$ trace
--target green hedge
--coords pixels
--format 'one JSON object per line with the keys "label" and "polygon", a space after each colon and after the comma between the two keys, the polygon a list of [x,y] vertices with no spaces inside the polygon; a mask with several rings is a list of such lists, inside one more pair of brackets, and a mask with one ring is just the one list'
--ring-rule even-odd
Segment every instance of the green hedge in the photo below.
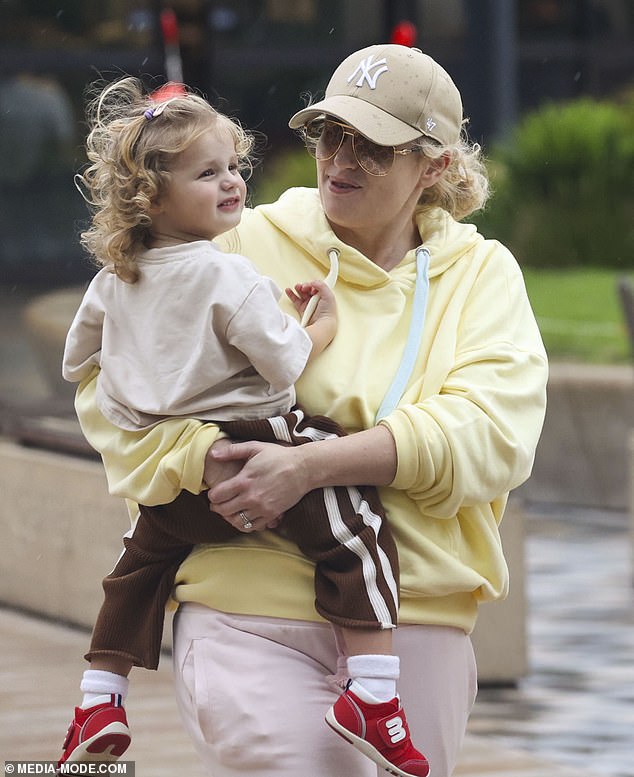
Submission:
{"label": "green hedge", "polygon": [[620,105],[584,98],[564,104],[547,104],[524,118],[506,143],[492,150],[490,164],[494,196],[486,210],[475,219],[485,235],[499,239],[511,248],[523,264],[535,267],[566,267],[585,266],[623,268],[634,268],[634,102],[631,98]]}
{"label": "green hedge", "polygon": [[316,162],[298,142],[296,147],[292,147],[270,158],[265,156],[261,163],[256,170],[251,188],[252,192],[252,201],[254,205],[275,201],[287,189],[293,187],[316,187]]}

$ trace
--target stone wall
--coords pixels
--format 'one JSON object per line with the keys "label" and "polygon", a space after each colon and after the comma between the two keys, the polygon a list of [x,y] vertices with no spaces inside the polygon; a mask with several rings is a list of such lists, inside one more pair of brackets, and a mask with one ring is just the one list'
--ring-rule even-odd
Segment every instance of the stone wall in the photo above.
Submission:
{"label": "stone wall", "polygon": [[629,446],[630,430],[634,428],[634,371],[630,366],[572,365],[554,363],[551,368],[548,390],[548,409],[531,479],[516,492],[526,501],[625,510],[629,504]]}

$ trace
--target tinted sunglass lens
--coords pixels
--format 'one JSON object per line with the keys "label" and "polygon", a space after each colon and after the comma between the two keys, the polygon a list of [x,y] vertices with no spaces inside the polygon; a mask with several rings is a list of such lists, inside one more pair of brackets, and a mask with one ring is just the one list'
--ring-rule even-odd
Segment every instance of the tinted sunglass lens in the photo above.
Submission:
{"label": "tinted sunglass lens", "polygon": [[343,138],[343,129],[340,125],[332,123],[325,123],[317,146],[317,159],[328,159],[336,153],[341,145]]}
{"label": "tinted sunglass lens", "polygon": [[303,135],[306,148],[310,155],[315,158],[317,156],[317,152],[316,148],[323,131],[324,123],[325,122],[317,120],[309,123],[304,126]]}
{"label": "tinted sunglass lens", "polygon": [[352,147],[356,160],[361,168],[370,175],[380,176],[385,175],[390,171],[394,161],[394,149],[390,146],[381,146],[374,143],[350,128],[345,127],[339,123],[320,120],[316,120],[306,125],[305,130],[305,141],[309,153],[318,160],[324,161],[332,158],[340,150],[346,133],[352,137]]}
{"label": "tinted sunglass lens", "polygon": [[354,140],[355,154],[360,165],[366,172],[372,175],[384,175],[388,173],[392,166],[394,158],[394,149],[390,146],[381,146],[376,144],[360,135],[356,135]]}
{"label": "tinted sunglass lens", "polygon": [[305,125],[304,130],[304,135],[306,140],[312,142],[317,142],[320,138],[322,134],[324,127],[324,122],[320,120],[316,120],[318,121],[313,121]]}

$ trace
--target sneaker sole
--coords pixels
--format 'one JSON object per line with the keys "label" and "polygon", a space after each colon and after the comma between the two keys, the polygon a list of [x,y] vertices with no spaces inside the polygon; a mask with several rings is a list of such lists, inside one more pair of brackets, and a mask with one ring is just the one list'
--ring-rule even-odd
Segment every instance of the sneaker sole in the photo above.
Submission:
{"label": "sneaker sole", "polygon": [[[325,720],[332,730],[386,771],[398,777],[412,777],[412,774],[404,771],[390,762],[370,743],[354,734],[340,724],[337,720],[331,707],[327,712]],[[426,777],[431,777],[431,771],[429,771]]]}
{"label": "sneaker sole", "polygon": [[120,722],[114,722],[105,727],[96,735],[81,743],[74,749],[65,762],[103,762],[116,761],[127,749],[131,742],[131,736],[128,727]]}

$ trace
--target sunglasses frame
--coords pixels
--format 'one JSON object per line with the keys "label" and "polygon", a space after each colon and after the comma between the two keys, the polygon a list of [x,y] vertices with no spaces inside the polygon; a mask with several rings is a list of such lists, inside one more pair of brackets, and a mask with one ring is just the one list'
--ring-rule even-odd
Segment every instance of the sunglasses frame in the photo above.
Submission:
{"label": "sunglasses frame", "polygon": [[[326,161],[333,158],[340,150],[345,140],[346,135],[350,135],[352,149],[356,162],[363,171],[372,176],[381,177],[389,174],[393,167],[396,155],[404,156],[422,151],[422,147],[415,146],[404,149],[398,149],[392,145],[385,146],[375,143],[351,126],[335,120],[325,118],[314,119],[302,127],[302,135],[309,154],[319,161]],[[359,158],[356,147],[356,138],[361,138],[368,143],[370,148],[375,147],[383,150],[392,149],[392,158],[387,169],[377,172],[368,169]],[[327,156],[317,156],[317,146],[327,124],[336,126],[342,129],[341,139],[335,149]],[[323,124],[322,132],[316,140],[310,137],[308,133],[308,126]]]}

